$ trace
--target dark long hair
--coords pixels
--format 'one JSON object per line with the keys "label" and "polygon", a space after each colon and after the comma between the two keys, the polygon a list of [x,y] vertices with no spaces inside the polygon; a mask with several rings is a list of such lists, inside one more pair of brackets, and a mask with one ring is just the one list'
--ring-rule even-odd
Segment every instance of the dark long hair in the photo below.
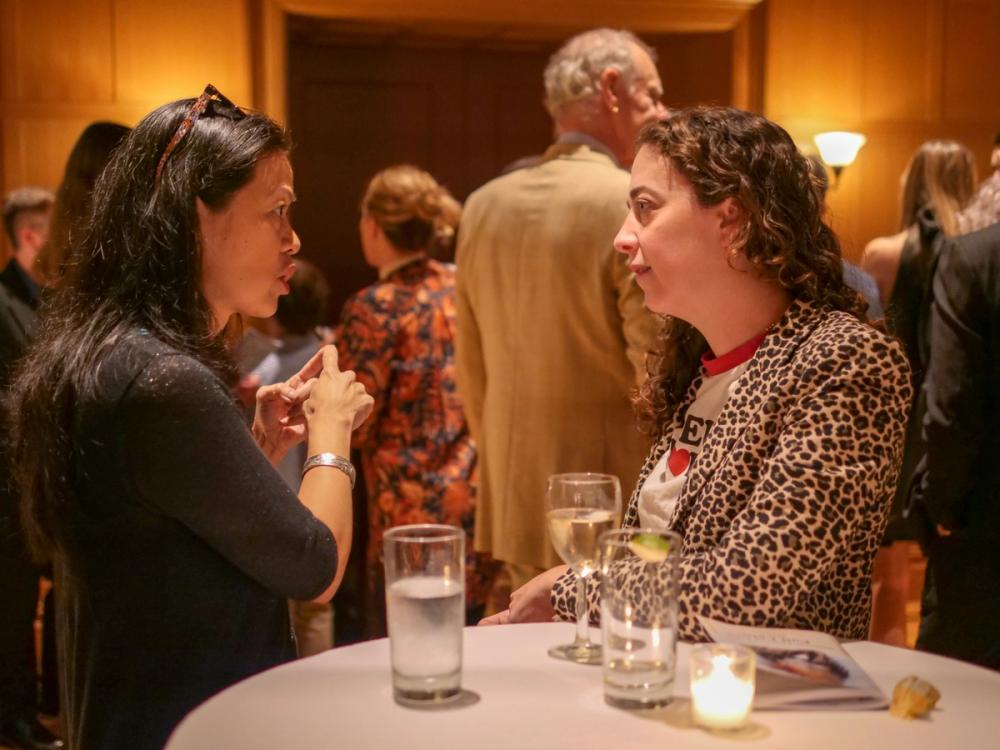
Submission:
{"label": "dark long hair", "polygon": [[77,140],[68,158],[62,181],[57,191],[49,239],[39,254],[36,267],[47,284],[56,284],[62,275],[65,258],[74,233],[80,230],[89,217],[94,186],[114,152],[131,130],[128,126],[110,122],[94,122],[87,126]]}
{"label": "dark long hair", "polygon": [[[651,124],[640,133],[638,146],[650,148],[662,156],[690,182],[701,206],[709,207],[731,197],[741,208],[743,226],[730,254],[743,256],[758,277],[775,281],[795,299],[808,300],[822,307],[846,311],[865,321],[865,302],[843,282],[841,249],[835,234],[823,220],[823,203],[816,176],[785,130],[760,115],[725,107],[699,107],[676,113],[668,120]],[[651,435],[659,433],[685,397],[707,345],[702,335],[689,323],[667,315],[659,336],[659,350],[648,360],[649,377],[637,393],[635,404],[640,428]]]}
{"label": "dark long hair", "polygon": [[69,245],[63,282],[42,310],[37,338],[17,370],[10,398],[13,467],[22,495],[21,516],[30,544],[39,557],[47,557],[60,544],[63,509],[74,501],[74,404],[95,391],[98,366],[117,342],[137,328],[144,328],[169,346],[198,359],[229,381],[233,369],[223,335],[219,335],[200,285],[201,261],[196,196],[212,210],[222,210],[239,189],[251,181],[256,164],[264,155],[289,148],[288,136],[279,125],[263,115],[251,113],[239,118],[208,113],[197,120],[166,163],[160,180],[155,179],[157,164],[193,100],[183,100],[162,106],[145,117],[116,151],[95,187],[90,218]]}

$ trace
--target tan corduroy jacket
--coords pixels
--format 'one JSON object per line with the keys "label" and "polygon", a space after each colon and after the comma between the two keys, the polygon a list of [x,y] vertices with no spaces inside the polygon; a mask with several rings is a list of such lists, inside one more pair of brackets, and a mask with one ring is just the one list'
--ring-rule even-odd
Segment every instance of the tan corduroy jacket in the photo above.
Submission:
{"label": "tan corduroy jacket", "polygon": [[480,458],[475,547],[507,562],[547,567],[559,562],[548,541],[544,510],[544,486],[550,473],[577,471],[609,472],[619,476],[624,489],[632,487],[649,443],[636,432],[628,396],[645,372],[644,359],[656,333],[656,318],[643,307],[643,297],[623,257],[613,249],[613,239],[626,215],[628,176],[609,157],[583,144],[553,144],[538,165],[509,173],[481,187],[467,201],[458,238],[458,328],[456,345],[457,381]]}

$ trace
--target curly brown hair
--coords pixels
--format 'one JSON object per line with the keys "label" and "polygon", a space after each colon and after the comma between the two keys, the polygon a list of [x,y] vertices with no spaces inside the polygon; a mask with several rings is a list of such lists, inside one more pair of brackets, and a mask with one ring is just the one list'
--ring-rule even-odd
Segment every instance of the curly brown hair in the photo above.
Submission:
{"label": "curly brown hair", "polygon": [[[731,260],[741,255],[758,277],[777,281],[793,298],[807,300],[825,308],[846,311],[865,321],[865,302],[843,282],[841,247],[836,236],[823,219],[823,202],[818,180],[786,131],[760,115],[727,107],[698,107],[675,113],[670,119],[649,124],[639,135],[637,147],[653,149],[689,181],[700,204],[710,208],[731,197],[741,209],[742,227],[730,251]],[[658,435],[669,423],[698,370],[700,356],[708,349],[705,339],[691,324],[666,315],[658,339],[658,347],[647,360],[648,378],[633,398],[639,427],[646,434]]]}

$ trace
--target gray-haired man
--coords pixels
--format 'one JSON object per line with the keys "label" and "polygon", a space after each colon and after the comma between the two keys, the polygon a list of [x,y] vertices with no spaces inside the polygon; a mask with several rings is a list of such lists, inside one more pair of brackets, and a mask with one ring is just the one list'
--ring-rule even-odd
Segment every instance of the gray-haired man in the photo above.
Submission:
{"label": "gray-haired man", "polygon": [[543,500],[546,477],[555,472],[580,471],[608,472],[619,476],[628,493],[648,447],[633,425],[628,394],[645,374],[644,357],[652,345],[655,325],[626,266],[613,250],[612,241],[626,214],[628,175],[623,169],[633,162],[635,137],[644,124],[667,115],[652,49],[628,32],[600,28],[575,36],[553,55],[545,71],[546,104],[555,121],[558,138],[536,164],[509,172],[476,191],[466,204],[458,240],[458,331],[456,357],[459,389],[480,454],[475,547],[507,563],[513,589],[557,561],[546,536]]}

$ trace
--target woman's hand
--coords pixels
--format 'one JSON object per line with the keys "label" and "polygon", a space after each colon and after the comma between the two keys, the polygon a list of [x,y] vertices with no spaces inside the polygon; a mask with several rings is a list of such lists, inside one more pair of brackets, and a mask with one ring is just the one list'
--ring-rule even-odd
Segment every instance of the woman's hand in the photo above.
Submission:
{"label": "woman's hand", "polygon": [[297,374],[287,381],[258,388],[255,397],[256,405],[252,432],[261,449],[273,465],[277,465],[286,455],[287,451],[305,439],[307,429],[303,409],[303,405],[315,383],[315,379],[304,381]]}
{"label": "woman's hand", "polygon": [[512,593],[510,605],[508,609],[483,619],[478,623],[480,626],[515,623],[540,622],[551,622],[555,617],[555,611],[551,603],[551,593],[553,585],[568,567],[562,564],[540,574]]}
{"label": "woman's hand", "polygon": [[314,438],[320,438],[326,450],[343,451],[347,449],[324,445],[327,438],[343,434],[348,434],[362,424],[372,411],[374,400],[367,392],[362,384],[356,381],[353,371],[339,371],[337,349],[331,345],[324,346],[299,374],[304,377],[316,377],[303,404],[303,413],[308,426],[311,447]]}
{"label": "woman's hand", "polygon": [[[361,424],[371,411],[373,401],[361,384],[356,382],[353,372],[341,372],[337,365],[337,352],[334,346],[325,346],[316,353],[300,371],[284,382],[262,387],[257,390],[253,434],[262,450],[273,464],[279,463],[288,450],[305,439],[312,421],[316,418],[334,428],[338,422],[348,426],[348,432]],[[318,387],[319,399],[311,398]]]}

